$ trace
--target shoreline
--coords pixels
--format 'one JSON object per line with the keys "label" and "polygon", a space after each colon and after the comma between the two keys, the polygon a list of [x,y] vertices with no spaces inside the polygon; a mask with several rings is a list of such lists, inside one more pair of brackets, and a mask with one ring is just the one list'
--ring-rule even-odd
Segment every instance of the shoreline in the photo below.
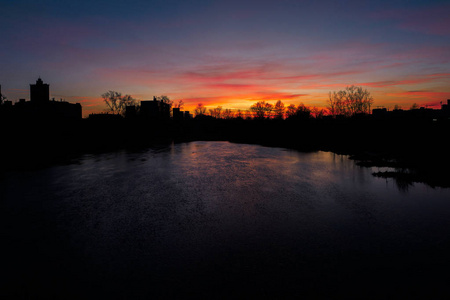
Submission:
{"label": "shoreline", "polygon": [[[396,171],[374,172],[374,176],[393,179],[409,184],[420,182],[433,187],[450,188],[450,177],[447,173],[450,168],[450,146],[445,138],[450,132],[450,122],[441,124],[427,123],[393,123],[370,119],[324,120],[303,120],[292,122],[288,120],[258,120],[197,118],[186,122],[181,123],[171,122],[130,122],[123,120],[107,123],[94,123],[84,119],[80,122],[56,125],[41,123],[33,127],[28,124],[14,124],[12,131],[6,131],[4,138],[6,146],[0,149],[0,175],[6,171],[23,171],[57,165],[75,163],[83,154],[96,154],[122,150],[141,151],[156,145],[200,141],[224,141],[290,149],[302,152],[327,151],[342,155],[346,155],[358,165],[364,167],[390,167]],[[380,132],[385,132],[381,137]]]}
{"label": "shoreline", "polygon": [[116,152],[119,151],[145,151],[156,146],[175,144],[188,143],[200,141],[211,142],[228,142],[238,144],[246,144],[257,145],[265,147],[274,147],[283,148],[304,153],[321,151],[330,152],[340,155],[345,155],[357,165],[366,168],[375,167],[382,168],[384,167],[394,169],[394,171],[380,171],[371,173],[373,176],[383,178],[392,179],[404,186],[412,185],[415,183],[422,183],[433,188],[450,188],[450,177],[446,176],[440,172],[434,175],[429,173],[436,169],[432,166],[430,170],[418,170],[406,162],[402,162],[390,155],[374,152],[354,152],[328,148],[324,149],[307,147],[299,148],[271,143],[261,143],[249,141],[220,139],[163,139],[150,141],[144,145],[131,145],[119,147],[104,147],[100,149],[91,149],[87,151],[79,152],[65,153],[65,155],[51,155],[43,157],[29,157],[25,160],[8,160],[8,162],[2,161],[2,170],[0,173],[0,177],[4,175],[8,172],[24,172],[48,168],[49,167],[75,164],[79,163],[80,158],[85,155],[96,155]]}

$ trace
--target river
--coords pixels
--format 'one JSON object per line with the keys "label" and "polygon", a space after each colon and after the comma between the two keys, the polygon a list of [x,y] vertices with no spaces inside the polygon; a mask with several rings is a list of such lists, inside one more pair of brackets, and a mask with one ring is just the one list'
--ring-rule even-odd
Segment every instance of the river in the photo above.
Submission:
{"label": "river", "polygon": [[303,153],[285,149],[224,142],[192,142],[160,146],[137,152],[124,151],[84,156],[74,163],[25,172],[8,172],[0,179],[3,273],[7,279],[3,281],[2,293],[21,298],[49,297],[86,299],[105,296],[111,298],[214,298],[302,296],[321,298],[344,296],[383,298],[387,295],[411,297],[421,294],[437,298],[450,295],[445,278],[439,272],[448,272],[450,243],[450,189],[432,188],[422,184],[404,185],[371,175],[377,168],[360,167],[346,157],[328,152]]}

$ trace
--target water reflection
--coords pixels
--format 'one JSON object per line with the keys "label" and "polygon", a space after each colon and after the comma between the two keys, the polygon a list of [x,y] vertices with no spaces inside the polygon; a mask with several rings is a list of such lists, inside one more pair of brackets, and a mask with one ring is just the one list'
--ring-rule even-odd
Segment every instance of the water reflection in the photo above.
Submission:
{"label": "water reflection", "polygon": [[[348,157],[326,152],[301,153],[284,149],[220,142],[197,142],[157,147],[143,152],[123,152],[86,156],[77,164],[24,173],[13,173],[0,182],[2,205],[3,234],[11,263],[5,268],[18,279],[25,273],[35,274],[24,284],[32,291],[34,282],[44,286],[53,280],[83,294],[88,288],[79,282],[88,282],[95,292],[108,291],[119,297],[150,295],[173,297],[187,293],[229,295],[238,290],[246,290],[253,295],[279,295],[281,285],[288,294],[317,293],[322,282],[331,293],[353,286],[355,279],[364,291],[369,281],[357,280],[365,276],[380,286],[393,281],[391,275],[409,277],[405,269],[412,258],[417,269],[425,270],[428,265],[423,258],[428,257],[443,259],[450,248],[448,238],[450,234],[450,190],[430,189],[420,183],[410,187],[407,193],[379,178],[372,176],[373,169],[356,166]],[[379,277],[379,265],[390,273]]]}

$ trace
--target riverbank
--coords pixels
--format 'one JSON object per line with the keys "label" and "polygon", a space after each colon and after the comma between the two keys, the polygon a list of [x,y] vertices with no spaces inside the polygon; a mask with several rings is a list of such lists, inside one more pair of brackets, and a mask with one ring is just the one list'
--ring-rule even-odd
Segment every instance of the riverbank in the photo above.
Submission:
{"label": "riverbank", "polygon": [[438,298],[448,296],[446,278],[441,275],[448,267],[450,216],[449,191],[415,186],[406,193],[371,176],[370,169],[356,167],[353,162],[328,152],[301,153],[280,148],[222,142],[193,142],[137,152],[120,152],[83,156],[82,164],[45,169],[34,172],[16,172],[0,180],[2,236],[5,242],[3,267],[6,277],[1,284],[0,293],[5,299],[20,298],[122,299],[127,298],[281,298],[347,298],[380,299],[387,294],[397,298],[410,298],[417,295]]}
{"label": "riverbank", "polygon": [[450,177],[448,173],[450,166],[450,146],[445,138],[450,131],[450,123],[416,122],[388,122],[369,118],[336,120],[249,120],[237,119],[227,120],[205,117],[178,123],[169,121],[164,123],[146,122],[132,122],[125,120],[102,123],[94,123],[87,120],[55,127],[50,124],[39,124],[35,126],[18,126],[4,135],[5,145],[1,150],[1,170],[24,170],[58,164],[76,163],[78,157],[84,154],[123,150],[132,151],[139,151],[156,145],[197,141],[228,141],[236,143],[255,144],[272,147],[282,147],[304,152],[319,151],[327,151],[347,155],[359,165],[366,167],[390,167],[390,172],[374,173],[375,176],[395,179],[407,184],[421,182],[434,187],[450,187]]}

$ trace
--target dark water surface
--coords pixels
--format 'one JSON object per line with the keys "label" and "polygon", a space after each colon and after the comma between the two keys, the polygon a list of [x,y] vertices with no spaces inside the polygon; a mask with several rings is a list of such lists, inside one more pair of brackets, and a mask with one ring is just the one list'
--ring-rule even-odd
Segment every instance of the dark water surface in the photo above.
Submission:
{"label": "dark water surface", "polygon": [[144,152],[124,152],[84,156],[79,163],[20,173],[8,173],[0,179],[2,253],[2,294],[22,298],[93,298],[102,297],[128,299],[156,297],[177,298],[295,297],[304,295],[313,298],[346,297],[371,298],[410,297],[419,295],[436,298],[450,296],[448,284],[450,245],[450,189],[433,189],[421,184],[405,187],[370,174],[377,169],[359,167],[346,157],[325,152],[303,153],[283,149],[221,142],[194,142],[150,149]]}

